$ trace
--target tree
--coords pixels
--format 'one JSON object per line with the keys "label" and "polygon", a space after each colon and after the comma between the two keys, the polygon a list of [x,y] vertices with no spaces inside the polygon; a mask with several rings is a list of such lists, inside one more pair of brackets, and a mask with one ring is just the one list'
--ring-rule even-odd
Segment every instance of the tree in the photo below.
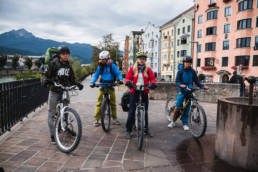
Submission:
{"label": "tree", "polygon": [[39,68],[40,68],[41,64],[40,59],[38,59],[33,63]]}
{"label": "tree", "polygon": [[0,57],[0,69],[1,69],[6,65],[7,61],[7,56],[3,55],[1,56]]}
{"label": "tree", "polygon": [[17,68],[19,64],[18,65],[19,57],[20,56],[16,55],[12,58],[12,62],[11,63],[13,68],[16,69]]}
{"label": "tree", "polygon": [[32,59],[31,58],[27,58],[26,57],[25,64],[28,68],[30,70],[32,66]]}

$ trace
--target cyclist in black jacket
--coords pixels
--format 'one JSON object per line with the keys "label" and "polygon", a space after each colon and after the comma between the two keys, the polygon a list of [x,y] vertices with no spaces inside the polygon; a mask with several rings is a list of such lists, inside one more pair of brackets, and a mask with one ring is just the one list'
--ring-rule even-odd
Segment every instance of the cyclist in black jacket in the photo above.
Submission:
{"label": "cyclist in black jacket", "polygon": [[64,46],[60,46],[58,49],[58,57],[54,58],[49,64],[44,74],[45,78],[44,84],[50,88],[48,100],[48,124],[50,132],[51,142],[53,143],[55,142],[54,137],[54,128],[53,117],[55,114],[56,110],[56,106],[61,98],[62,94],[61,89],[53,85],[53,82],[56,82],[65,86],[77,85],[80,90],[84,89],[83,88],[83,85],[76,81],[74,75],[72,68],[69,63],[68,58],[69,60],[70,51],[68,47]]}

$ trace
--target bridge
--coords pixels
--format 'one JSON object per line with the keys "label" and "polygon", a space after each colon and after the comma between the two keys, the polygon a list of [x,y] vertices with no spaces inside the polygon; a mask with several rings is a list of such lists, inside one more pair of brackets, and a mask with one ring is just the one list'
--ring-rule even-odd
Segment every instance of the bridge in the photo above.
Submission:
{"label": "bridge", "polygon": [[[72,105],[79,113],[82,120],[83,130],[81,142],[76,150],[69,154],[65,154],[59,151],[56,146],[51,144],[47,122],[47,104],[30,114],[28,118],[13,127],[11,131],[6,133],[0,137],[0,166],[6,171],[35,171],[39,172],[44,171],[87,171],[91,172],[98,171],[112,172],[133,171],[166,171],[170,172],[189,171],[193,172],[196,171],[229,171],[240,172],[245,170],[235,168],[216,158],[214,149],[215,139],[217,105],[213,103],[201,103],[204,107],[207,114],[208,125],[206,135],[202,138],[198,140],[193,139],[190,133],[183,130],[180,122],[178,127],[171,129],[167,128],[168,122],[166,121],[164,113],[165,101],[159,100],[150,100],[149,111],[149,120],[150,130],[154,137],[150,138],[146,136],[143,151],[138,151],[137,149],[135,136],[130,140],[125,139],[125,124],[127,117],[127,113],[123,112],[120,106],[118,105],[118,119],[122,122],[121,126],[111,126],[112,130],[108,133],[104,133],[101,127],[93,127],[93,117],[95,110],[98,89],[89,87],[90,78],[86,78],[83,83],[85,88],[76,96],[71,98]],[[117,90],[117,105],[121,99],[122,91]]]}

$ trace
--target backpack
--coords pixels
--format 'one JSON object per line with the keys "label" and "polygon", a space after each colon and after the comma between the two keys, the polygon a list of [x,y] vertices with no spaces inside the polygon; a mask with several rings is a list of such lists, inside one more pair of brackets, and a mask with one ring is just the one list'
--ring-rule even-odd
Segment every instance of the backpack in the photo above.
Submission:
{"label": "backpack", "polygon": [[121,98],[121,103],[122,109],[124,112],[128,112],[129,111],[130,97],[130,91],[125,91],[127,92],[124,92]]}
{"label": "backpack", "polygon": [[44,63],[47,64],[55,58],[58,57],[58,49],[55,47],[50,47],[52,48],[48,48],[46,51],[45,56]]}
{"label": "backpack", "polygon": [[[116,76],[112,69],[112,65],[116,63],[111,62],[113,63],[109,64],[110,72],[112,76],[113,74],[114,80],[113,79],[114,83],[116,80]],[[102,75],[104,71],[104,67],[100,67],[100,75]]]}

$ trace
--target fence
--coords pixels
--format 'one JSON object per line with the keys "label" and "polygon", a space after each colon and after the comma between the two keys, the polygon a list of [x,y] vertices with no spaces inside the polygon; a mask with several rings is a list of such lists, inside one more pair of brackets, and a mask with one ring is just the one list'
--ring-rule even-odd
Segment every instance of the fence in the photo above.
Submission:
{"label": "fence", "polygon": [[45,102],[47,101],[48,95],[48,91],[47,89],[42,87],[40,83],[40,79],[28,79],[30,80],[17,81],[5,83],[0,83],[0,135],[7,131],[10,131],[11,127],[13,126],[20,121],[30,113],[40,106]]}

